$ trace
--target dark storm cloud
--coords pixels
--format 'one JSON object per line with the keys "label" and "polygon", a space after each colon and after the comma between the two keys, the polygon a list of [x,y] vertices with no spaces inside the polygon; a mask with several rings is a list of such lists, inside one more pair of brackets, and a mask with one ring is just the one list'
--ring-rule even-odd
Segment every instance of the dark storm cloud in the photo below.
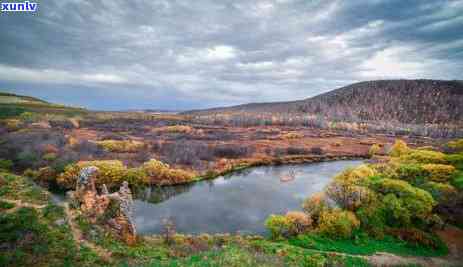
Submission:
{"label": "dark storm cloud", "polygon": [[36,14],[0,13],[0,86],[10,91],[39,96],[55,101],[106,109],[129,108],[177,108],[181,109],[262,101],[273,101],[303,98],[356,81],[387,78],[413,78],[462,79],[463,67],[463,1],[401,1],[397,0],[349,1],[268,0],[256,1],[226,1],[204,0],[192,1],[48,0],[39,2],[39,10]]}

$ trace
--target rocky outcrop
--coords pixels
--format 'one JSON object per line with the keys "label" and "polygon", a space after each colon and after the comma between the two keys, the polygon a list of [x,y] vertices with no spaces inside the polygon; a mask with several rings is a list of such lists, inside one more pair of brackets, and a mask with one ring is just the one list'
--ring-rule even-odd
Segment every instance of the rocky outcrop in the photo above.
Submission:
{"label": "rocky outcrop", "polygon": [[110,193],[104,184],[98,193],[95,184],[95,178],[99,171],[97,167],[91,166],[82,169],[76,183],[76,190],[68,192],[68,198],[71,206],[80,210],[91,222],[100,224],[108,228],[118,238],[129,244],[134,244],[136,241],[136,229],[132,217],[133,201],[132,194],[127,182],[124,181],[118,192]]}

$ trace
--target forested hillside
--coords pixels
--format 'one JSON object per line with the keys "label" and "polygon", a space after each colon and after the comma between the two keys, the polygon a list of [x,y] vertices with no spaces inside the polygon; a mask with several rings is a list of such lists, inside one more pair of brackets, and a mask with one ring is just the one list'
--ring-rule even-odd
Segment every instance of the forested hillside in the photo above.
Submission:
{"label": "forested hillside", "polygon": [[370,128],[376,130],[390,130],[411,132],[422,135],[449,136],[460,135],[463,121],[463,81],[417,80],[379,80],[362,82],[343,87],[314,97],[299,101],[267,103],[254,103],[224,108],[217,108],[205,110],[191,111],[187,113],[194,116],[197,120],[205,122],[210,121],[249,125],[256,124],[299,124],[324,128]]}

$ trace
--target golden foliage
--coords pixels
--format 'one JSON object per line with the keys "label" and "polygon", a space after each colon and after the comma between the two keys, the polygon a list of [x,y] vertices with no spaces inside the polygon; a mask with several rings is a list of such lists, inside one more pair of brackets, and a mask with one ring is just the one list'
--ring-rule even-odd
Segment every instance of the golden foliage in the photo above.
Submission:
{"label": "golden foliage", "polygon": [[435,151],[425,150],[412,150],[408,153],[400,156],[399,160],[403,162],[414,163],[420,163],[424,164],[428,163],[443,164],[447,163],[445,158],[446,158],[444,153]]}
{"label": "golden foliage", "polygon": [[120,184],[124,179],[127,169],[121,161],[117,160],[99,160],[95,161],[81,161],[77,163],[66,166],[65,171],[58,176],[57,179],[58,184],[66,188],[74,188],[75,186],[76,180],[79,175],[82,168],[92,166],[99,168],[99,172],[95,181],[98,186],[105,184],[109,186]]}
{"label": "golden foliage", "polygon": [[168,126],[157,129],[160,131],[172,133],[190,133],[194,131],[194,130],[191,126],[183,125],[175,125],[171,126]]}
{"label": "golden foliage", "polygon": [[368,154],[369,152],[369,156],[371,157],[375,155],[380,153],[381,149],[381,147],[377,144],[373,144],[370,148]]}
{"label": "golden foliage", "polygon": [[303,137],[303,134],[295,132],[290,132],[286,133],[282,134],[281,133],[280,138],[287,140],[294,139],[298,139]]}
{"label": "golden foliage", "polygon": [[4,120],[3,122],[5,126],[8,131],[15,131],[20,129],[23,123],[20,120],[16,119],[6,119],[8,120]]}
{"label": "golden foliage", "polygon": [[144,163],[141,168],[146,174],[149,178],[152,183],[161,184],[165,184],[180,183],[190,181],[195,177],[195,174],[190,172],[179,169],[173,169],[167,164],[162,162],[155,159],[151,159],[150,161]]}
{"label": "golden foliage", "polygon": [[306,199],[303,203],[302,207],[305,213],[307,213],[313,220],[317,221],[321,213],[322,212],[328,209],[329,209],[329,207],[327,203],[326,196],[324,192],[319,192],[314,194],[310,197]]}
{"label": "golden foliage", "polygon": [[421,167],[429,174],[429,178],[428,179],[435,182],[444,182],[444,183],[449,181],[456,170],[454,166],[450,165],[440,164],[425,164]]}
{"label": "golden foliage", "polygon": [[296,233],[294,234],[299,234],[305,231],[312,225],[312,218],[303,212],[297,211],[288,211],[285,216],[294,226],[294,230]]}
{"label": "golden foliage", "polygon": [[411,150],[408,146],[403,140],[397,139],[394,144],[391,148],[389,155],[393,157],[399,157],[406,154]]}
{"label": "golden foliage", "polygon": [[101,141],[95,142],[105,150],[109,152],[124,153],[124,152],[129,153],[137,152],[145,147],[145,144],[142,142],[130,140],[125,140],[121,141],[117,140],[103,140],[105,141]]}
{"label": "golden foliage", "polygon": [[321,213],[319,221],[318,229],[320,233],[325,234],[333,238],[350,238],[354,230],[360,227],[360,222],[354,213],[349,211],[345,211],[338,209],[329,211],[325,211]]}
{"label": "golden foliage", "polygon": [[66,166],[65,171],[58,176],[57,180],[58,184],[66,188],[74,188],[76,180],[83,167],[94,166],[100,169],[98,175],[97,173],[96,182],[97,186],[104,184],[110,187],[118,185],[123,181],[127,181],[132,185],[155,184],[175,184],[187,182],[193,180],[197,174],[179,169],[172,169],[169,165],[157,160],[153,159],[136,168],[127,168],[120,160],[115,160],[80,161],[80,162]]}

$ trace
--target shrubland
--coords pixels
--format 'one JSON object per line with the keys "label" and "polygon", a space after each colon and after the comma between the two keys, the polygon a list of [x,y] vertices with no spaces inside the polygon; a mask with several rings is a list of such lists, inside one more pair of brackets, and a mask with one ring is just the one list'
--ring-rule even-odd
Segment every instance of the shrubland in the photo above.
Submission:
{"label": "shrubland", "polygon": [[171,168],[169,165],[155,159],[151,159],[139,167],[129,168],[121,161],[117,160],[82,161],[66,166],[63,173],[59,174],[56,179],[58,184],[62,187],[68,189],[74,188],[76,179],[83,167],[94,166],[100,169],[97,175],[96,184],[100,186],[105,183],[108,187],[115,187],[124,181],[128,181],[133,186],[176,184],[191,181],[196,177],[195,173],[186,171],[179,169]]}
{"label": "shrubland", "polygon": [[[383,251],[399,249],[391,244],[391,240],[402,240],[423,253],[446,254],[446,248],[433,232],[447,223],[462,224],[463,220],[461,213],[463,205],[463,175],[461,163],[461,152],[447,154],[426,148],[412,149],[403,140],[397,140],[389,152],[389,156],[376,163],[364,164],[352,169],[348,169],[337,175],[324,191],[313,195],[304,201],[303,210],[311,224],[297,233],[290,230],[295,227],[293,222],[283,215],[273,215],[268,218],[266,225],[275,240],[287,240],[291,243],[309,248],[319,248],[324,246],[328,249],[347,252],[352,249],[345,245],[361,239],[373,246],[384,243],[387,247]],[[452,141],[449,146],[455,146],[460,141]]]}

